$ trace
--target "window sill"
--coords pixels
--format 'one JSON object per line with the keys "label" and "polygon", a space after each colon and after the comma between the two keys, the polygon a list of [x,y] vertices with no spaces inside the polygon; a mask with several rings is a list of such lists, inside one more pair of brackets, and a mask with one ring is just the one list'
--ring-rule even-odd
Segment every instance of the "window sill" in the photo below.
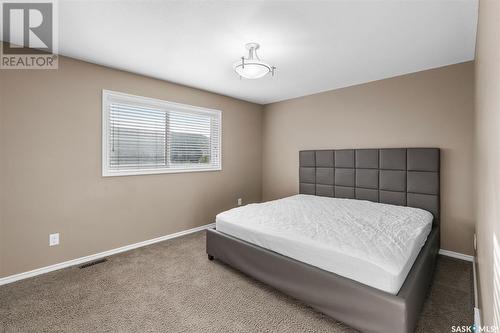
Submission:
{"label": "window sill", "polygon": [[174,168],[170,169],[162,169],[140,170],[124,170],[116,171],[102,170],[102,177],[128,176],[137,175],[146,175],[161,174],[184,173],[201,172],[205,172],[222,171],[222,167],[218,167],[214,168],[201,168],[179,169]]}

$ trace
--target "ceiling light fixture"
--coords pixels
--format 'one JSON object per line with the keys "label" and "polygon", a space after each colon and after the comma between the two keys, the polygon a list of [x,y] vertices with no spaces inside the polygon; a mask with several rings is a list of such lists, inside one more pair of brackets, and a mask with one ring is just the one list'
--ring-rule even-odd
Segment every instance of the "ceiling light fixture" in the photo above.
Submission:
{"label": "ceiling light fixture", "polygon": [[257,79],[263,77],[269,73],[274,76],[275,71],[276,67],[272,66],[265,62],[260,59],[257,54],[257,50],[261,46],[257,43],[249,43],[245,45],[248,50],[248,58],[241,57],[241,61],[238,62],[233,65],[234,69],[240,77],[248,79]]}

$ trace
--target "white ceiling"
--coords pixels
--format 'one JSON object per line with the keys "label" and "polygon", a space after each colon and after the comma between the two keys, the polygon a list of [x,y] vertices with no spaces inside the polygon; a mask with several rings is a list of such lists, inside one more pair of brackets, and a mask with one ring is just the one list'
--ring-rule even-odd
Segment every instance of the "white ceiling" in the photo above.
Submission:
{"label": "white ceiling", "polygon": [[[456,63],[474,59],[478,0],[348,0],[339,1],[59,1],[59,54],[95,63],[211,91],[249,101],[264,104]],[[276,76],[255,80],[242,80],[233,72],[232,64],[246,53],[244,46],[248,41],[261,43],[260,58],[278,67]]]}

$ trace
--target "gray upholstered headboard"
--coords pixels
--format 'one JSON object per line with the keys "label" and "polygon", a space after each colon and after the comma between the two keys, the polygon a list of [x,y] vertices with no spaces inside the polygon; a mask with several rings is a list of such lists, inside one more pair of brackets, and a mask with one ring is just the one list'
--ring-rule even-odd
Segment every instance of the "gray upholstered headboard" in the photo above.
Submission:
{"label": "gray upholstered headboard", "polygon": [[299,173],[300,193],[341,198],[349,198],[421,208],[430,211],[435,216],[435,223],[439,223],[440,213],[440,148],[389,148],[387,149],[353,149],[331,150],[308,150],[299,152],[300,168]]}

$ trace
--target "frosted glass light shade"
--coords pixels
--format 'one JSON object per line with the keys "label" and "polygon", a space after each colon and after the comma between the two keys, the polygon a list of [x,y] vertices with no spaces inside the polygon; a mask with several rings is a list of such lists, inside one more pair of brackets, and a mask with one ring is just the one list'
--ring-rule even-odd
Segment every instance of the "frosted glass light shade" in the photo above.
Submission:
{"label": "frosted glass light shade", "polygon": [[268,74],[271,70],[271,66],[264,62],[254,59],[252,60],[245,60],[244,64],[241,61],[235,64],[234,63],[234,68],[237,73],[242,77],[248,79],[257,79],[262,77]]}

